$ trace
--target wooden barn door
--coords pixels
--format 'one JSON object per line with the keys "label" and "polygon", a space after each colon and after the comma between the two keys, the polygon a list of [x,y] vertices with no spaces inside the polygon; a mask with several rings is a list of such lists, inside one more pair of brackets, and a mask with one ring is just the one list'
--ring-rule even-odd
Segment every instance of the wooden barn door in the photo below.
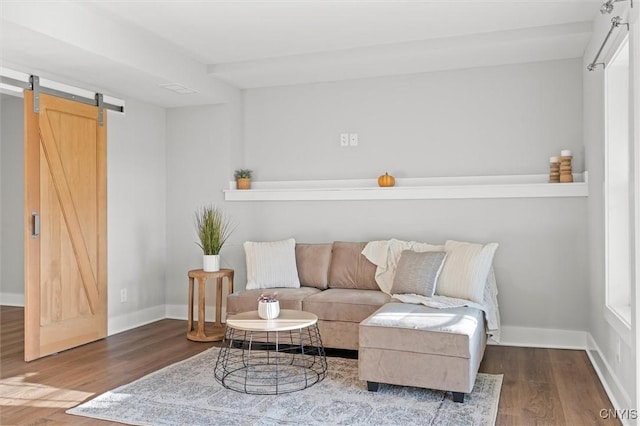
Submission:
{"label": "wooden barn door", "polygon": [[106,112],[103,125],[99,125],[97,107],[44,94],[39,94],[39,113],[34,112],[32,91],[25,90],[24,102],[25,132],[25,362],[106,337],[107,327],[106,132]]}

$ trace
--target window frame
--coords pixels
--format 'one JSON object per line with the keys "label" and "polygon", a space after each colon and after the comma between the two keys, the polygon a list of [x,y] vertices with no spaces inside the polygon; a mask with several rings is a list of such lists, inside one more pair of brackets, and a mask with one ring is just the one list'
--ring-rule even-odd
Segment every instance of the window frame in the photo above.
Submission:
{"label": "window frame", "polygon": [[[631,68],[629,60],[630,52],[630,38],[628,32],[617,39],[615,45],[610,49],[611,54],[606,63],[603,80],[604,110],[604,176],[603,189],[604,195],[605,247],[605,317],[607,321],[627,343],[631,343],[631,332],[632,314],[631,310],[632,284],[632,270],[635,266],[635,261],[632,257],[633,251],[631,245],[633,241],[631,233],[634,228],[631,223],[635,221],[632,192],[634,186],[632,162],[633,158],[631,146],[632,138],[629,130],[631,117],[629,110],[631,100],[630,87],[630,77]],[[614,284],[612,278],[614,268],[620,267],[620,258],[613,267],[611,244],[615,244],[615,235],[612,235],[612,204],[613,193],[612,172],[610,163],[614,147],[612,124],[612,114],[610,106],[610,97],[615,90],[611,89],[610,80],[612,71],[611,67],[626,49],[627,59],[627,109],[626,127],[622,128],[626,135],[626,189],[623,193],[625,198],[622,203],[626,210],[623,222],[626,226],[626,250],[623,249],[626,288],[622,289],[620,283]],[[619,303],[621,298],[629,302],[624,304]],[[614,226],[620,226],[619,222]],[[625,244],[624,238],[622,244]]]}

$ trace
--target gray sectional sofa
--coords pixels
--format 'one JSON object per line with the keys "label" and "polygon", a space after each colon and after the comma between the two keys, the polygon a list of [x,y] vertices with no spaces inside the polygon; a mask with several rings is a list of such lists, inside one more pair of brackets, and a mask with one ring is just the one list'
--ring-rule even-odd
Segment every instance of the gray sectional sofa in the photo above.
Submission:
{"label": "gray sectional sofa", "polygon": [[244,290],[229,295],[227,299],[227,314],[231,315],[257,309],[257,300],[261,293],[276,292],[281,309],[295,309],[315,313],[318,317],[318,327],[325,347],[359,351],[359,379],[367,381],[369,390],[376,391],[379,383],[413,386],[451,391],[456,402],[463,402],[464,394],[471,392],[486,344],[485,321],[481,310],[470,307],[460,307],[449,309],[436,309],[421,305],[400,303],[380,290],[375,280],[376,266],[361,254],[367,243],[336,242],[327,244],[296,244],[295,253],[301,288],[279,288]]}

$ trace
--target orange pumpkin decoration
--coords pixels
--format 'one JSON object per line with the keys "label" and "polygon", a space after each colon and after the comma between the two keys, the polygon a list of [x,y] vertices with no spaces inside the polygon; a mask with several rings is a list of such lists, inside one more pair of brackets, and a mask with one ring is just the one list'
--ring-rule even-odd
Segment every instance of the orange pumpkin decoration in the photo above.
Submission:
{"label": "orange pumpkin decoration", "polygon": [[378,179],[378,183],[380,187],[393,187],[395,184],[395,178],[387,173],[384,174],[386,175],[381,175]]}

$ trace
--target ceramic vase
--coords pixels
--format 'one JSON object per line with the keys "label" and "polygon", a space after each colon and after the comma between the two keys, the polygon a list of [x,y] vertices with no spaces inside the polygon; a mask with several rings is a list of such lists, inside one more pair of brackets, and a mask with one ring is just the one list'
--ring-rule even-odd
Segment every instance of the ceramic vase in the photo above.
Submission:
{"label": "ceramic vase", "polygon": [[218,255],[203,255],[203,271],[208,272],[216,272],[220,270],[220,256]]}
{"label": "ceramic vase", "polygon": [[278,317],[280,312],[280,308],[279,301],[274,301],[269,302],[265,301],[258,301],[258,314],[260,318],[265,319],[273,319]]}

